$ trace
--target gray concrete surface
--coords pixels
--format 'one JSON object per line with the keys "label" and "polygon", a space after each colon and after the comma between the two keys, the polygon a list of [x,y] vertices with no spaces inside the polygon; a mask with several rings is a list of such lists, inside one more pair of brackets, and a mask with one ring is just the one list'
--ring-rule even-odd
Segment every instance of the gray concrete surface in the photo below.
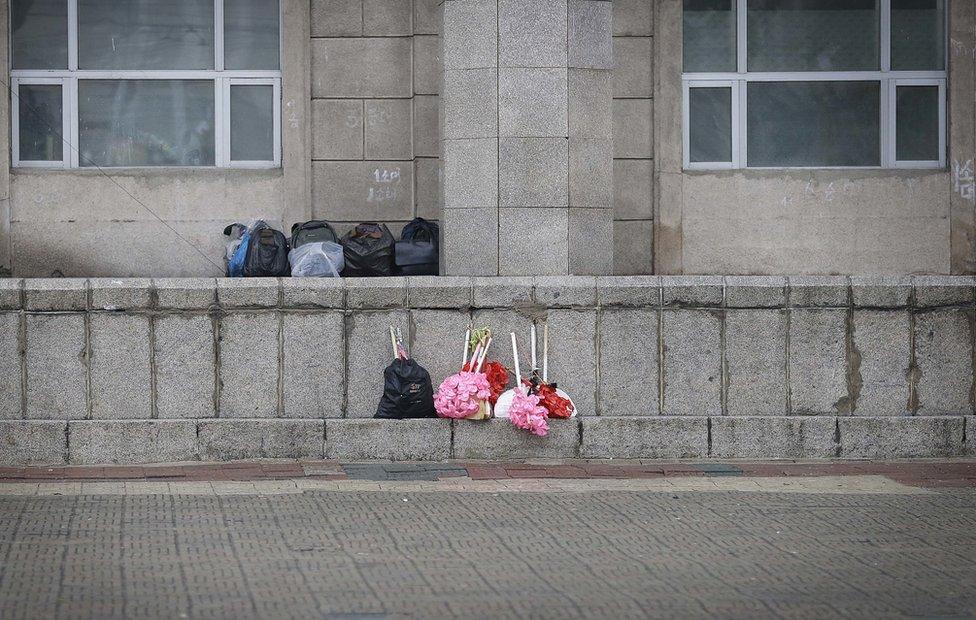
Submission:
{"label": "gray concrete surface", "polygon": [[61,495],[0,495],[0,608],[5,618],[203,618],[445,618],[787,618],[970,617],[976,610],[976,559],[970,551],[976,543],[976,496],[971,490],[931,493],[871,492],[825,493],[812,486],[801,493],[695,492],[690,487],[637,491],[651,481],[618,481],[617,490],[517,492],[527,482],[512,481],[511,488],[493,492],[334,491],[271,490],[287,483],[243,483],[208,484],[160,485],[144,481],[139,493],[118,493],[121,483],[64,485]]}

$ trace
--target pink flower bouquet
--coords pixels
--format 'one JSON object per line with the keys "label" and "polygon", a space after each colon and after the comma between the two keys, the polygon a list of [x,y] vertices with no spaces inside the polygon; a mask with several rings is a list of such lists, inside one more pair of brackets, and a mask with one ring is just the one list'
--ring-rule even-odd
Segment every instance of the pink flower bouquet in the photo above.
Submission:
{"label": "pink flower bouquet", "polygon": [[434,397],[435,411],[443,418],[482,420],[492,418],[492,410],[490,402],[492,396],[492,387],[487,374],[482,371],[488,349],[491,343],[491,334],[489,330],[481,330],[474,335],[474,349],[469,360],[468,354],[472,341],[470,329],[465,336],[464,359],[459,373],[449,376],[443,381]]}
{"label": "pink flower bouquet", "polygon": [[541,399],[536,395],[525,395],[519,387],[508,412],[510,421],[517,427],[528,431],[537,436],[547,436],[549,430],[547,410],[539,404]]}
{"label": "pink flower bouquet", "polygon": [[490,386],[486,376],[481,373],[462,371],[445,379],[440,386],[434,398],[435,409],[440,417],[455,419],[463,419],[478,415],[483,403],[491,397]]}

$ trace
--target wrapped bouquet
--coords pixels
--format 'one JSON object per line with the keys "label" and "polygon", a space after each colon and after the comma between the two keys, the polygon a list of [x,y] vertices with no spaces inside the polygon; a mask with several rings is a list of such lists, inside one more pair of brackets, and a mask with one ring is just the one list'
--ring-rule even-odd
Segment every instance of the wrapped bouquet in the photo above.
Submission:
{"label": "wrapped bouquet", "polygon": [[446,378],[441,384],[434,398],[435,408],[439,416],[454,419],[482,420],[491,418],[494,405],[508,384],[508,373],[504,366],[494,361],[485,362],[492,340],[490,330],[484,329],[472,333],[469,329],[465,335],[465,343],[461,371]]}
{"label": "wrapped bouquet", "polygon": [[531,356],[532,368],[529,376],[523,379],[521,374],[516,335],[511,334],[517,386],[502,395],[497,402],[495,410],[497,417],[508,417],[512,424],[539,436],[547,436],[549,428],[548,419],[553,418],[569,418],[576,415],[575,406],[569,396],[554,383],[548,382],[548,324],[544,325],[543,345],[543,364],[541,377],[537,365],[536,348],[536,329],[533,324],[531,335]]}

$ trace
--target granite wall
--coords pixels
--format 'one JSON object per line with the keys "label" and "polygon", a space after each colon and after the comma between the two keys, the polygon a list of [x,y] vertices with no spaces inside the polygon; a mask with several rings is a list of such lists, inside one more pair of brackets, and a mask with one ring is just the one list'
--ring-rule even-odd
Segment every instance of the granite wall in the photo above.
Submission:
{"label": "granite wall", "polygon": [[[887,458],[974,455],[974,279],[970,277],[861,278],[831,277],[633,277],[310,279],[0,279],[0,463],[123,463],[254,458],[439,459],[455,458]],[[500,334],[492,353],[511,366],[507,335],[515,330],[525,352],[530,325],[548,322],[551,335],[550,375],[575,398],[580,419],[556,424],[545,441],[514,430],[507,422],[373,421],[385,366],[390,362],[388,325],[399,326],[436,383],[458,368],[464,329],[472,322]]]}

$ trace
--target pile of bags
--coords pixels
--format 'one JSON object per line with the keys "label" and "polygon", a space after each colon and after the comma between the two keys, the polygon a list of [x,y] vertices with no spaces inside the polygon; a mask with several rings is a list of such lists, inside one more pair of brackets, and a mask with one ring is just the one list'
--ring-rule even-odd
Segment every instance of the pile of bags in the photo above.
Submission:
{"label": "pile of bags", "polygon": [[328,221],[312,221],[293,224],[291,240],[262,220],[253,221],[248,224],[234,223],[223,230],[228,239],[225,257],[228,277],[374,277],[398,275],[439,275],[439,228],[437,224],[417,217],[403,228],[400,240],[395,240],[386,224],[361,223],[340,238]]}

